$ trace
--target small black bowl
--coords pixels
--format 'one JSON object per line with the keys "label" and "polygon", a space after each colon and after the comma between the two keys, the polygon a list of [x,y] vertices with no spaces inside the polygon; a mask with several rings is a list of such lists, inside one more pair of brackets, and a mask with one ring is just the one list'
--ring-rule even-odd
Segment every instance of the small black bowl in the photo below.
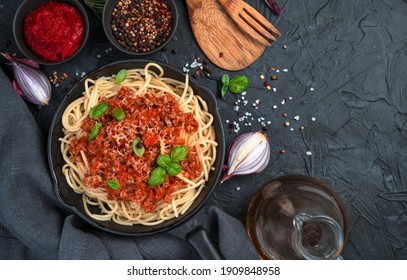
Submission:
{"label": "small black bowl", "polygon": [[112,13],[119,0],[107,0],[104,8],[102,17],[103,27],[106,35],[111,44],[121,51],[129,54],[139,56],[148,55],[156,52],[161,49],[170,41],[174,34],[176,30],[178,22],[178,12],[176,7],[175,0],[164,0],[170,8],[172,15],[172,29],[170,33],[163,43],[157,47],[151,50],[142,52],[131,51],[125,48],[118,43],[113,33],[111,23],[112,17]]}
{"label": "small black bowl", "polygon": [[83,5],[77,0],[54,0],[54,2],[60,2],[69,4],[77,8],[81,14],[84,20],[85,28],[85,32],[83,40],[81,45],[75,53],[66,59],[54,62],[55,61],[48,61],[40,58],[36,55],[32,51],[27,44],[24,37],[23,26],[24,20],[27,14],[35,9],[40,6],[50,2],[50,0],[38,0],[34,1],[30,0],[25,0],[18,8],[14,17],[13,24],[13,31],[15,40],[18,47],[24,56],[40,64],[47,65],[55,65],[63,63],[70,60],[76,56],[84,47],[88,39],[89,33],[89,21],[87,13]]}

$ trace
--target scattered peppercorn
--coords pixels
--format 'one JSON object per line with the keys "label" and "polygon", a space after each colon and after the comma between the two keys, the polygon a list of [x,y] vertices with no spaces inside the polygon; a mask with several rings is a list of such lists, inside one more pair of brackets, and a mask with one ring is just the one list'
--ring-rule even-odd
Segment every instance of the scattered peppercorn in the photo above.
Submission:
{"label": "scattered peppercorn", "polygon": [[283,49],[287,49],[287,45],[283,45]]}
{"label": "scattered peppercorn", "polygon": [[286,150],[285,152],[285,149],[281,149],[280,152],[280,154],[285,154]]}
{"label": "scattered peppercorn", "polygon": [[268,131],[269,129],[270,128],[266,125],[264,125],[262,129],[264,130],[262,131]]}
{"label": "scattered peppercorn", "polygon": [[206,63],[203,67],[203,71],[205,75],[205,76],[209,77],[211,74],[212,73],[210,68]]}
{"label": "scattered peppercorn", "polygon": [[171,33],[173,26],[173,20],[171,10],[168,4],[163,0],[146,0],[142,1],[134,0],[119,0],[112,13],[112,17],[111,24],[113,35],[119,44],[126,50],[133,52],[148,52],[154,50],[165,42]]}
{"label": "scattered peppercorn", "polygon": [[67,73],[63,73],[62,75],[58,77],[58,75],[57,71],[54,71],[51,76],[48,77],[49,81],[54,85],[61,83],[66,79],[69,77]]}
{"label": "scattered peppercorn", "polygon": [[287,116],[289,115],[285,112],[283,112],[282,116],[285,118],[289,117]]}
{"label": "scattered peppercorn", "polygon": [[175,54],[179,51],[178,50],[177,48],[173,48],[172,51],[173,54]]}
{"label": "scattered peppercorn", "polygon": [[290,122],[286,121],[285,123],[284,121],[284,126],[288,127],[289,125],[290,127]]}
{"label": "scattered peppercorn", "polygon": [[300,126],[300,130],[304,130],[306,128],[304,126]]}
{"label": "scattered peppercorn", "polygon": [[277,74],[272,74],[271,77],[272,80],[279,80],[279,78]]}

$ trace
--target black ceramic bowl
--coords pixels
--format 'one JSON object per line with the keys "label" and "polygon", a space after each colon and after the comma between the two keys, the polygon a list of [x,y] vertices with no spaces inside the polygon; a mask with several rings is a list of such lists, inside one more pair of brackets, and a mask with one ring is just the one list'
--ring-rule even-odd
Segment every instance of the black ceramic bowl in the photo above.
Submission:
{"label": "black ceramic bowl", "polygon": [[[172,17],[172,28],[170,33],[163,42],[159,45],[150,50],[144,51],[132,51],[126,48],[119,44],[113,33],[111,21],[112,21],[112,15],[113,11],[119,0],[107,0],[104,8],[102,17],[103,27],[106,35],[111,44],[119,50],[128,54],[139,56],[151,54],[161,49],[170,41],[174,34],[176,30],[178,22],[178,13],[176,5],[174,0],[164,0],[168,5],[171,11]],[[129,31],[131,30],[138,34],[140,34],[138,30],[132,29],[130,26]],[[136,39],[137,43],[141,43],[139,39]]]}
{"label": "black ceramic bowl", "polygon": [[30,0],[25,0],[18,8],[14,17],[13,24],[13,31],[15,40],[18,47],[24,56],[40,64],[47,65],[54,65],[63,63],[70,60],[76,56],[84,47],[88,39],[89,31],[89,21],[87,13],[84,7],[79,0],[54,0],[54,2],[61,2],[69,4],[76,7],[79,11],[84,19],[85,29],[84,37],[80,46],[72,55],[62,60],[56,61],[49,61],[39,58],[27,45],[26,41],[24,37],[23,26],[24,20],[27,14],[34,10],[38,7],[47,3],[51,0],[38,0],[34,1]]}
{"label": "black ceramic bowl", "polygon": [[[209,112],[213,113],[214,119],[213,125],[215,129],[217,143],[218,143],[216,160],[205,187],[187,211],[182,215],[164,222],[158,225],[152,226],[137,225],[129,226],[120,225],[112,221],[97,221],[89,217],[84,209],[81,195],[74,192],[68,185],[65,177],[62,171],[62,167],[65,163],[60,148],[60,143],[59,138],[63,137],[61,116],[69,104],[81,96],[84,91],[84,80],[87,78],[95,79],[102,76],[110,76],[116,73],[122,69],[142,68],[152,60],[127,60],[113,63],[102,67],[92,72],[83,78],[75,85],[71,89],[61,103],[54,116],[49,133],[48,140],[48,156],[49,164],[54,183],[55,192],[60,201],[67,207],[73,211],[90,224],[100,229],[113,233],[122,235],[135,236],[145,235],[159,232],[171,229],[176,226],[185,221],[201,208],[215,187],[221,174],[225,155],[225,143],[222,123],[218,111],[217,102],[213,93],[206,88],[199,85],[192,79],[189,84],[193,89],[194,93],[202,97],[207,103]],[[164,68],[164,76],[182,81],[185,81],[185,75],[177,69],[167,64],[155,62]]]}

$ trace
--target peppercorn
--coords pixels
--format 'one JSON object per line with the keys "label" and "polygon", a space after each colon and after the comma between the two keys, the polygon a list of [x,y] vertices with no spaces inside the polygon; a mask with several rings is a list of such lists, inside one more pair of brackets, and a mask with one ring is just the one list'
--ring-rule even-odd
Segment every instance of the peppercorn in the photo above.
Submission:
{"label": "peppercorn", "polygon": [[280,152],[280,154],[285,154],[286,150],[285,152],[285,149],[281,149]]}
{"label": "peppercorn", "polygon": [[300,130],[304,130],[306,128],[304,126],[300,126]]}
{"label": "peppercorn", "polygon": [[284,126],[288,127],[289,125],[290,127],[290,122],[286,121],[285,123],[284,121]]}
{"label": "peppercorn", "polygon": [[140,149],[144,146],[143,145],[141,142],[138,142],[136,145],[137,148]]}
{"label": "peppercorn", "polygon": [[287,116],[289,115],[285,112],[283,112],[282,116],[285,118],[289,117]]}
{"label": "peppercorn", "polygon": [[279,80],[279,78],[277,74],[272,74],[271,77],[272,80]]}

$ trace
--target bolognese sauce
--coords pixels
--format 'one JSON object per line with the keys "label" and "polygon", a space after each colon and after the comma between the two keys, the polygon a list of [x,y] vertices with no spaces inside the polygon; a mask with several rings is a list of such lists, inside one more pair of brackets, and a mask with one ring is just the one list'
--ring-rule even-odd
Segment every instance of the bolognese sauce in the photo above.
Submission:
{"label": "bolognese sauce", "polygon": [[[69,151],[76,161],[88,167],[85,175],[84,186],[91,188],[104,188],[108,194],[108,198],[117,201],[134,201],[147,212],[154,211],[157,207],[157,203],[162,202],[170,203],[171,199],[171,194],[182,187],[183,181],[179,178],[167,175],[163,184],[157,187],[148,185],[149,176],[156,165],[156,158],[164,152],[169,154],[172,148],[178,145],[186,145],[184,136],[185,132],[190,135],[198,131],[198,124],[192,113],[186,113],[182,111],[178,102],[175,98],[168,94],[157,96],[148,92],[142,95],[136,95],[126,87],[123,87],[115,98],[100,100],[108,103],[109,107],[106,113],[96,119],[87,118],[82,125],[83,135],[78,139],[72,139]],[[180,163],[182,168],[181,175],[192,180],[202,174],[202,167],[197,152],[194,148],[189,148],[187,158]],[[133,140],[139,137],[145,150],[141,157],[137,156],[133,150]],[[96,122],[101,124],[98,135],[90,141],[88,137]],[[116,119],[112,112],[116,108],[122,109],[126,116],[121,120]],[[116,189],[109,188],[107,180],[115,180],[120,184],[120,188]]]}

